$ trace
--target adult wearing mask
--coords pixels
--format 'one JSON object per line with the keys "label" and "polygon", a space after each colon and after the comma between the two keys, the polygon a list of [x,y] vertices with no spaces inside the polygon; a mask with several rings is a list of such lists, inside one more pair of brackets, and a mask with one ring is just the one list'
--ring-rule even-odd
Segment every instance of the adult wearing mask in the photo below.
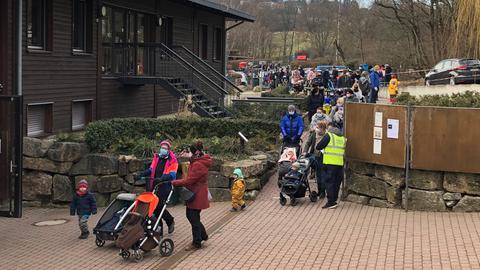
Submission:
{"label": "adult wearing mask", "polygon": [[380,67],[377,65],[376,65],[373,70],[370,74],[371,91],[370,92],[369,99],[369,103],[376,103],[378,96],[378,92],[380,88],[380,76],[379,71]]}
{"label": "adult wearing mask", "polygon": [[360,101],[354,93],[355,92],[351,89],[348,89],[346,93],[346,97],[345,101],[348,102],[359,103]]}
{"label": "adult wearing mask", "polygon": [[[175,180],[176,178],[178,167],[178,162],[176,156],[171,150],[171,143],[168,141],[161,141],[158,153],[155,153],[150,167],[139,176],[149,176],[147,187],[147,191],[153,191],[155,186],[160,183]],[[172,188],[171,185],[163,184],[158,187],[156,194],[160,200],[158,205],[154,212],[156,217],[160,216],[161,211]],[[161,218],[165,221],[168,227],[168,233],[170,234],[174,232],[174,218],[166,208]],[[163,221],[161,221],[162,229],[162,235],[163,233]]]}
{"label": "adult wearing mask", "polygon": [[324,168],[322,177],[326,184],[327,202],[322,208],[327,209],[332,209],[337,207],[337,202],[341,184],[343,180],[343,171],[346,140],[340,130],[335,127],[332,123],[328,123],[328,131],[325,136],[322,137],[321,141],[317,144],[316,149],[319,151],[324,150],[323,157],[323,164]]}
{"label": "adult wearing mask", "polygon": [[359,101],[360,102],[364,103],[365,102],[365,98],[363,94],[362,95],[362,91],[360,91],[359,84],[360,83],[354,83],[354,86],[353,84],[352,89],[353,93],[355,96]]}
{"label": "adult wearing mask", "polygon": [[370,85],[370,79],[369,74],[367,71],[363,71],[360,78],[359,83],[359,87],[364,97],[368,97],[369,95],[371,86]]}
{"label": "adult wearing mask", "polygon": [[283,146],[293,146],[298,147],[302,135],[304,130],[304,123],[301,115],[296,112],[296,107],[293,105],[289,105],[287,113],[282,117],[280,124],[280,128],[283,138]]}
{"label": "adult wearing mask", "polygon": [[188,251],[197,250],[202,248],[202,241],[208,241],[208,235],[204,226],[201,221],[200,215],[202,210],[209,208],[208,189],[208,173],[209,169],[212,164],[212,160],[211,157],[203,152],[203,143],[199,141],[189,147],[189,152],[182,155],[190,158],[190,164],[187,175],[188,175],[186,179],[176,180],[172,182],[172,185],[176,187],[183,186],[195,194],[194,199],[186,204],[186,216],[192,227],[192,236],[193,240],[191,245],[187,246],[184,250]]}
{"label": "adult wearing mask", "polygon": [[308,97],[307,99],[308,109],[308,118],[310,123],[312,120],[313,115],[317,112],[317,108],[322,108],[323,106],[324,100],[324,96],[322,92],[320,91],[320,87],[316,86],[315,86],[311,93]]}
{"label": "adult wearing mask", "polygon": [[322,177],[323,160],[323,156],[322,152],[316,149],[317,142],[320,142],[325,134],[326,134],[327,124],[325,120],[325,114],[322,121],[317,122],[317,125],[313,128],[307,141],[305,145],[305,151],[304,155],[310,154],[309,158],[311,163],[312,163],[315,170],[315,174],[317,185],[317,190],[319,199],[323,199],[325,196],[325,184]]}

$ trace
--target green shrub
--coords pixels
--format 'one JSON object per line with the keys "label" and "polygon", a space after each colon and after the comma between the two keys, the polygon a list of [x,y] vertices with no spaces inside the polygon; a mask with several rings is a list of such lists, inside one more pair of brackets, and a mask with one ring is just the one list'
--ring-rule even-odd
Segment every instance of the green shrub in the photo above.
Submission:
{"label": "green shrub", "polygon": [[401,105],[407,105],[409,102],[411,105],[424,106],[429,106],[452,107],[459,107],[476,108],[480,108],[480,93],[476,92],[467,91],[467,92],[448,95],[445,94],[441,95],[428,95],[417,97],[412,96],[407,93],[403,93],[398,96],[396,104]]}
{"label": "green shrub", "polygon": [[266,92],[262,93],[262,97],[292,97],[292,96],[289,91],[288,87],[281,85],[278,86],[278,87],[274,89],[270,92]]}
{"label": "green shrub", "polygon": [[102,152],[108,151],[119,152],[127,152],[135,149],[136,153],[147,150],[154,145],[158,146],[158,142],[163,139],[168,139],[176,141],[187,138],[221,138],[225,137],[238,138],[238,132],[242,132],[247,138],[252,138],[258,136],[263,136],[270,141],[274,141],[278,134],[278,121],[274,122],[254,119],[220,119],[198,118],[180,118],[158,119],[132,118],[126,118],[124,119],[114,119],[94,122],[89,125],[86,130],[86,141],[93,151]]}

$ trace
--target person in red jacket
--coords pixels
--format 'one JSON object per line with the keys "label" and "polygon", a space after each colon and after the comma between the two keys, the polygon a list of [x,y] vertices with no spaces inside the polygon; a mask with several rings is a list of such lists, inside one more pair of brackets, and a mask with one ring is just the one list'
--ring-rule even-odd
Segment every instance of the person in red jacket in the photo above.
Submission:
{"label": "person in red jacket", "polygon": [[208,189],[208,173],[209,169],[212,164],[212,160],[211,157],[203,152],[203,143],[199,141],[189,147],[190,152],[186,155],[190,156],[190,165],[188,171],[187,178],[172,181],[172,185],[176,187],[181,186],[185,187],[195,194],[194,200],[186,204],[186,216],[190,223],[192,228],[192,232],[193,240],[191,245],[185,248],[186,251],[197,250],[202,247],[202,241],[208,241],[208,236],[206,230],[200,219],[200,214],[202,210],[209,208]]}

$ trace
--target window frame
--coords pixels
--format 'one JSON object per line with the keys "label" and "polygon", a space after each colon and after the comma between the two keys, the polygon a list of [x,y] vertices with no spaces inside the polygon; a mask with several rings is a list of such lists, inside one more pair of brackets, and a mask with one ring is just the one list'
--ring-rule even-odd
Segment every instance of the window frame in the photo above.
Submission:
{"label": "window frame", "polygon": [[[80,100],[72,100],[71,105],[71,131],[77,131],[84,130],[87,126],[87,125],[93,121],[93,99],[84,99]],[[75,127],[74,124],[74,105],[77,104],[85,104],[85,123],[80,127]]]}
{"label": "window frame", "polygon": [[214,30],[213,59],[214,61],[219,62],[223,61],[224,53],[224,49],[223,51],[224,45],[224,34],[223,29],[219,27],[215,27]]}
{"label": "window frame", "polygon": [[[25,31],[27,50],[29,52],[47,52],[52,51],[53,27],[53,22],[52,17],[53,11],[52,4],[52,0],[30,0],[26,2],[26,27]],[[42,1],[43,5],[42,16],[42,31],[41,35],[42,39],[41,45],[31,44],[29,37],[29,31],[28,27],[30,22],[30,17],[33,13],[31,9],[32,5],[30,4],[34,1],[38,2]],[[32,32],[32,40],[33,38],[33,30]]]}
{"label": "window frame", "polygon": [[[72,26],[72,30],[71,34],[72,38],[71,44],[72,48],[72,54],[90,54],[93,50],[93,21],[92,23],[93,17],[93,7],[92,0],[72,0],[72,16],[71,22]],[[80,47],[75,44],[75,38],[79,33],[76,32],[78,28],[76,27],[75,16],[76,11],[75,7],[78,2],[84,3],[83,26],[83,41]]]}
{"label": "window frame", "polygon": [[[40,137],[53,133],[53,102],[46,102],[44,103],[35,103],[27,104],[26,123],[26,131],[27,137]],[[43,132],[41,133],[37,133],[33,134],[29,133],[28,127],[29,125],[29,116],[30,108],[36,106],[40,106],[45,107],[44,123]]]}
{"label": "window frame", "polygon": [[[208,40],[209,28],[207,24],[200,24],[199,27],[199,36],[198,40],[199,44],[198,49],[198,55],[201,59],[206,60],[208,60],[208,47],[209,43]],[[206,30],[205,32],[203,31]]]}

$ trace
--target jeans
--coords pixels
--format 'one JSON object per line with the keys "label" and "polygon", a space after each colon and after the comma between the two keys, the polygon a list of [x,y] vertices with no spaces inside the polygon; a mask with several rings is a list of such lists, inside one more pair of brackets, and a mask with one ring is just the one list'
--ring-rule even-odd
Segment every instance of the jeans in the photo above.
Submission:
{"label": "jeans", "polygon": [[326,186],[327,195],[328,203],[332,204],[337,202],[341,184],[343,180],[343,167],[341,166],[329,165],[324,165],[324,173],[323,175]]}
{"label": "jeans", "polygon": [[89,233],[88,227],[88,223],[89,215],[79,215],[79,227],[81,231],[82,234],[86,234]]}
{"label": "jeans", "polygon": [[376,91],[373,87],[370,92],[369,99],[369,103],[376,103],[376,102],[378,98],[378,91]]}
{"label": "jeans", "polygon": [[[169,212],[166,208],[161,218],[160,223],[159,223],[162,229],[162,234],[163,232],[163,219],[166,223],[168,227],[169,226],[174,222],[174,218]],[[157,206],[157,207],[154,212],[155,217],[159,217],[159,216],[164,205],[164,203],[160,202],[159,203]]]}
{"label": "jeans", "polygon": [[310,157],[309,155],[309,160],[312,165],[312,170],[315,169],[315,173],[317,185],[317,190],[318,194],[326,193],[325,192],[326,188],[322,173],[323,163],[323,157],[321,156],[317,156],[311,155]]}
{"label": "jeans", "polygon": [[192,245],[198,248],[202,247],[201,246],[201,242],[207,240],[208,236],[204,226],[201,222],[200,219],[200,214],[201,210],[193,209],[191,209],[187,207],[186,210],[186,216],[191,225],[192,229],[192,234],[193,238]]}

